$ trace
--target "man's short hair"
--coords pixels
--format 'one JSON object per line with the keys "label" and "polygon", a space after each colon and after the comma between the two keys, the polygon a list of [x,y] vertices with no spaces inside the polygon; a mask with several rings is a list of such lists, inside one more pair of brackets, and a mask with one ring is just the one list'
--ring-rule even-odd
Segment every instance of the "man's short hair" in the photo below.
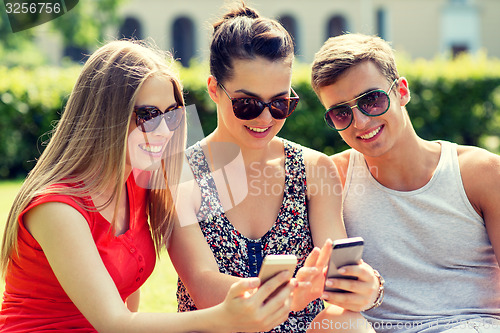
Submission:
{"label": "man's short hair", "polygon": [[372,61],[378,68],[383,75],[385,75],[390,83],[399,77],[396,66],[393,50],[389,43],[379,37],[360,34],[346,34],[335,37],[330,37],[316,54],[313,62],[311,83],[314,90],[319,95],[319,89],[332,84],[347,70],[356,65],[366,61]]}

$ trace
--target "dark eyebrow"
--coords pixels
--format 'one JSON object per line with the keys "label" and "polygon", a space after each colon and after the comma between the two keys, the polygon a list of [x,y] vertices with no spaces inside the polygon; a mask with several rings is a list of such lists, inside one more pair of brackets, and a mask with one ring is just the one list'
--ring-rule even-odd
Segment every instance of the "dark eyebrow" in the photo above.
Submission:
{"label": "dark eyebrow", "polygon": [[377,90],[383,90],[380,88],[370,88],[372,89],[368,89],[361,93],[356,96],[356,98],[357,98],[367,93]]}
{"label": "dark eyebrow", "polygon": [[167,109],[169,109],[175,107],[175,106],[179,106],[179,104],[177,101],[171,104],[171,105],[166,108]]}
{"label": "dark eyebrow", "polygon": [[175,102],[170,105],[164,110],[160,110],[161,109],[154,105],[140,105],[134,107],[136,108],[150,107],[154,107],[156,108],[163,112],[168,109],[172,108],[179,105],[177,102]]}
{"label": "dark eyebrow", "polygon": [[366,91],[360,93],[353,98],[346,101],[345,101],[331,105],[330,108],[337,106],[346,104],[354,100],[355,100],[361,96],[370,92],[378,90],[383,90],[380,88],[372,88],[365,90]]}
{"label": "dark eyebrow", "polygon": [[[244,89],[240,89],[235,91],[236,92],[242,93],[254,98],[263,99],[258,95],[256,94],[251,92]],[[273,99],[281,96],[289,94],[288,93],[288,91],[287,91],[276,94],[270,98]]]}

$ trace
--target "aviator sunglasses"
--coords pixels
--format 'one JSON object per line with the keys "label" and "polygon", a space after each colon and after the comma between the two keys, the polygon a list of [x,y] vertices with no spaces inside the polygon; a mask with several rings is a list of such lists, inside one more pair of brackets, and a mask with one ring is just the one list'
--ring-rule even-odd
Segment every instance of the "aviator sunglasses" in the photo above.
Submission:
{"label": "aviator sunglasses", "polygon": [[221,83],[218,83],[232,103],[234,115],[238,118],[244,120],[250,120],[259,117],[266,107],[268,107],[271,115],[274,119],[284,119],[291,115],[295,109],[299,101],[299,97],[294,90],[290,88],[292,93],[294,94],[294,97],[288,97],[275,99],[267,103],[259,99],[247,97],[243,98],[232,98]]}
{"label": "aviator sunglasses", "polygon": [[[347,129],[351,124],[353,120],[353,109],[356,108],[366,116],[373,117],[380,116],[388,111],[390,104],[390,100],[389,95],[398,79],[395,79],[387,92],[383,90],[379,89],[367,92],[349,101],[331,107],[326,111],[324,116],[327,124],[333,129],[337,131],[341,131]],[[347,104],[355,101],[357,103],[353,106],[351,106]]]}
{"label": "aviator sunglasses", "polygon": [[185,106],[175,105],[168,108],[163,112],[155,106],[147,106],[135,107],[134,111],[136,115],[136,124],[139,129],[143,132],[151,132],[155,130],[160,124],[163,118],[164,119],[170,131],[174,131],[180,124],[184,116],[184,112]]}

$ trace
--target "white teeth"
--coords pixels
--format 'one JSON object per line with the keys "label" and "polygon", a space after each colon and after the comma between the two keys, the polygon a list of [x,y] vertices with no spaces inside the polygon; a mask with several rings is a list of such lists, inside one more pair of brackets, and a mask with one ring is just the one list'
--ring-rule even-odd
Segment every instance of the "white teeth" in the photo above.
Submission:
{"label": "white teeth", "polygon": [[373,137],[377,134],[378,134],[381,128],[381,126],[379,127],[373,131],[367,134],[360,136],[362,139],[369,139]]}
{"label": "white teeth", "polygon": [[247,128],[251,130],[252,131],[260,133],[264,132],[270,127],[266,128],[256,128],[247,126]]}
{"label": "white teeth", "polygon": [[162,151],[163,146],[158,146],[144,145],[139,147],[144,150],[144,151],[152,153],[158,153]]}

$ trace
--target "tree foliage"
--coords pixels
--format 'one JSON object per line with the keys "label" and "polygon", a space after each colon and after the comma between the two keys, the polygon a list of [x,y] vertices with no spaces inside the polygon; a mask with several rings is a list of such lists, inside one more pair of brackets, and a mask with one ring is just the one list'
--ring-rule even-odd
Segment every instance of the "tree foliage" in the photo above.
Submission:
{"label": "tree foliage", "polygon": [[79,1],[76,6],[65,14],[40,26],[14,33],[10,26],[8,17],[2,2],[0,6],[0,59],[2,59],[2,64],[10,67],[18,65],[26,67],[32,67],[41,65],[47,63],[47,57],[39,51],[34,41],[37,29],[45,29],[47,24],[54,33],[60,35],[65,47],[71,47],[86,50],[92,48],[100,42],[104,41],[107,31],[121,24],[118,15],[118,7],[127,0],[86,0]]}
{"label": "tree foliage", "polygon": [[51,22],[54,30],[62,35],[63,39],[64,45],[87,49],[96,45],[96,42],[103,42],[107,29],[112,27],[116,27],[120,22],[118,15],[118,8],[126,0],[99,0],[97,1],[79,1],[78,5],[66,14],[58,18]]}

